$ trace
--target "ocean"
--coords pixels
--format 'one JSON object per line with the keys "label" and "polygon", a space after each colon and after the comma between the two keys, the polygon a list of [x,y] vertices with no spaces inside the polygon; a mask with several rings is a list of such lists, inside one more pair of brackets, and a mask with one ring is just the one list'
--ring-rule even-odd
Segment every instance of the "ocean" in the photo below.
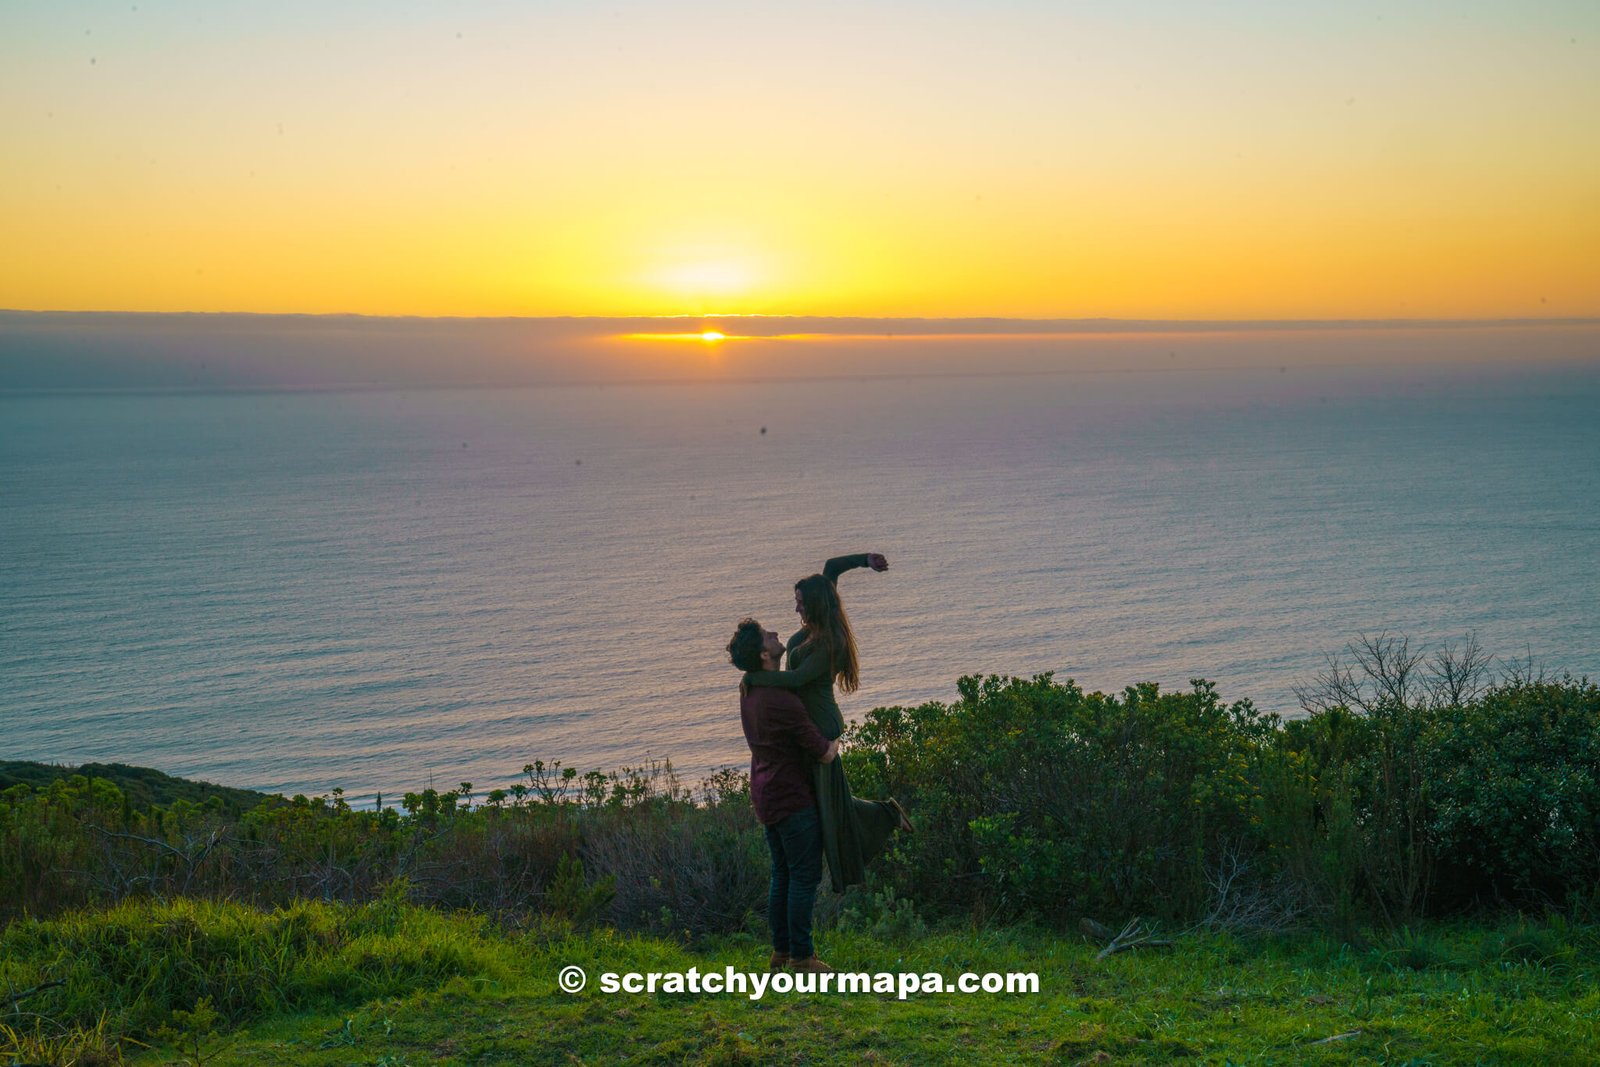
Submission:
{"label": "ocean", "polygon": [[953,699],[961,675],[1054,673],[1094,690],[1213,679],[1223,698],[1295,715],[1294,690],[1357,634],[1389,631],[1431,648],[1473,632],[1490,652],[1577,674],[1600,675],[1600,364],[1304,366],[853,379],[796,382],[437,389],[0,395],[0,758],[62,762],[121,761],[230,785],[312,795],[341,787],[356,801],[469,780],[480,791],[512,781],[535,757],[588,771],[668,758],[686,780],[747,760],[725,642],[745,615],[787,634],[796,627],[791,586],[834,554],[882,551],[891,569],[847,573],[839,585],[860,641],[862,688],[841,700],[847,719],[878,706]]}

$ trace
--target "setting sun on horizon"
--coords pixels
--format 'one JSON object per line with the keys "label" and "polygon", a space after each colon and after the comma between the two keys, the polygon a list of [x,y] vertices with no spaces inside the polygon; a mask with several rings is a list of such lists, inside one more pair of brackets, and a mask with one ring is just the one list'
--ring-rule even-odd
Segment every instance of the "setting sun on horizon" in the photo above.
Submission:
{"label": "setting sun on horizon", "polygon": [[1105,8],[1082,5],[815,6],[784,11],[703,0],[675,5],[406,8],[12,3],[0,10],[0,131],[9,153],[0,181],[8,252],[0,261],[0,308],[46,310],[213,311],[452,316],[800,315],[1181,318],[1567,317],[1600,315],[1600,143],[1600,7],[1561,0],[1435,8],[1360,3],[1313,11],[1238,0],[1202,10],[1166,1]]}

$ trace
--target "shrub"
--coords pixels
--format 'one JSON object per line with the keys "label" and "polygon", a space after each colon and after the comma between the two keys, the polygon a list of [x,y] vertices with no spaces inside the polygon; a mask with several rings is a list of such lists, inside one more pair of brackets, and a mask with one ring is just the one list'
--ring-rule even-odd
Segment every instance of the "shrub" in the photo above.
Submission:
{"label": "shrub", "polygon": [[1451,902],[1503,899],[1562,903],[1570,893],[1600,883],[1600,686],[1567,680],[1560,682],[1534,682],[1493,687],[1478,702],[1440,709],[1428,738],[1430,831],[1448,871],[1442,888]]}
{"label": "shrub", "polygon": [[1559,682],[1513,679],[1481,691],[1471,699],[1446,701],[1375,699],[1359,712],[1336,704],[1280,728],[1266,781],[1269,840],[1284,866],[1315,888],[1346,926],[1370,909],[1396,929],[1420,917],[1482,904],[1538,905],[1586,900],[1600,874],[1600,691],[1589,682],[1568,679]]}
{"label": "shrub", "polygon": [[1209,682],[1197,681],[1190,693],[1162,694],[1154,684],[1130,687],[1120,697],[1084,692],[1073,683],[1057,684],[1048,674],[1029,679],[967,677],[958,682],[960,701],[875,710],[851,737],[865,752],[853,753],[852,776],[861,771],[860,795],[881,787],[913,807],[919,832],[901,841],[887,864],[896,892],[943,913],[965,910],[1005,916],[1031,914],[1053,919],[1097,911],[1182,915],[1197,911],[1206,894],[1206,860],[1225,841],[1253,840],[1259,795],[1255,769],[1273,722],[1245,702],[1223,707]]}
{"label": "shrub", "polygon": [[703,807],[686,804],[660,805],[647,809],[607,813],[592,822],[585,835],[583,850],[587,865],[615,888],[610,917],[617,925],[628,928],[697,935],[741,929],[745,914],[765,900],[767,865],[765,846],[749,804],[726,803]]}
{"label": "shrub", "polygon": [[1285,723],[1276,736],[1267,796],[1269,840],[1282,862],[1331,908],[1340,926],[1346,930],[1370,907],[1395,929],[1411,921],[1423,910],[1432,889],[1437,853],[1428,818],[1427,746],[1433,733],[1431,709],[1382,701],[1360,715],[1339,705],[1313,714],[1307,719]]}

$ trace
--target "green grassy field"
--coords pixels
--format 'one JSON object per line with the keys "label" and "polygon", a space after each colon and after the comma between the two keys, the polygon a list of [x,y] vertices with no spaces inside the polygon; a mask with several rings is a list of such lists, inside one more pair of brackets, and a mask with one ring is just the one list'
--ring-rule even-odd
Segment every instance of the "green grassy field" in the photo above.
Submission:
{"label": "green grassy field", "polygon": [[[875,972],[1036,972],[1038,994],[781,994],[602,993],[600,973],[763,968],[767,949],[753,932],[693,945],[538,920],[525,930],[504,930],[476,917],[430,911],[391,899],[364,906],[305,904],[275,912],[211,903],[134,904],[11,926],[0,937],[0,990],[18,991],[60,979],[15,1005],[0,1032],[0,1063],[106,1063],[301,1064],[703,1064],[1156,1063],[1593,1063],[1600,1044],[1600,932],[1548,920],[1436,928],[1356,949],[1315,935],[1246,942],[1209,935],[1180,937],[1174,948],[1131,951],[1097,961],[1096,946],[1034,929],[946,930],[921,936],[833,929],[820,932],[822,954],[839,968]],[[560,991],[556,973],[571,964],[588,971],[589,985],[576,995]]]}

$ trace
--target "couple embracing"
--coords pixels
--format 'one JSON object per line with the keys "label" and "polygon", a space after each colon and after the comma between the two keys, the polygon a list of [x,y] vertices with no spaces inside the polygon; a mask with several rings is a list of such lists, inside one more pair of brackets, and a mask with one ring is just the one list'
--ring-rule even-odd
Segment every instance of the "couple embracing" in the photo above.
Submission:
{"label": "couple embracing", "polygon": [[[751,751],[751,794],[757,817],[764,828],[772,862],[767,911],[774,945],[770,968],[813,973],[832,970],[816,957],[811,937],[812,909],[825,855],[834,891],[863,882],[865,866],[883,850],[893,832],[912,828],[898,802],[854,799],[838,756],[838,739],[845,728],[833,687],[852,693],[859,683],[856,644],[835,583],[844,571],[866,567],[882,572],[889,566],[882,555],[873,553],[830,558],[822,571],[796,582],[795,603],[803,625],[786,644],[751,618],[742,621],[728,647],[731,662],[744,673],[741,704],[742,727]],[[788,670],[778,669],[787,650]]]}

